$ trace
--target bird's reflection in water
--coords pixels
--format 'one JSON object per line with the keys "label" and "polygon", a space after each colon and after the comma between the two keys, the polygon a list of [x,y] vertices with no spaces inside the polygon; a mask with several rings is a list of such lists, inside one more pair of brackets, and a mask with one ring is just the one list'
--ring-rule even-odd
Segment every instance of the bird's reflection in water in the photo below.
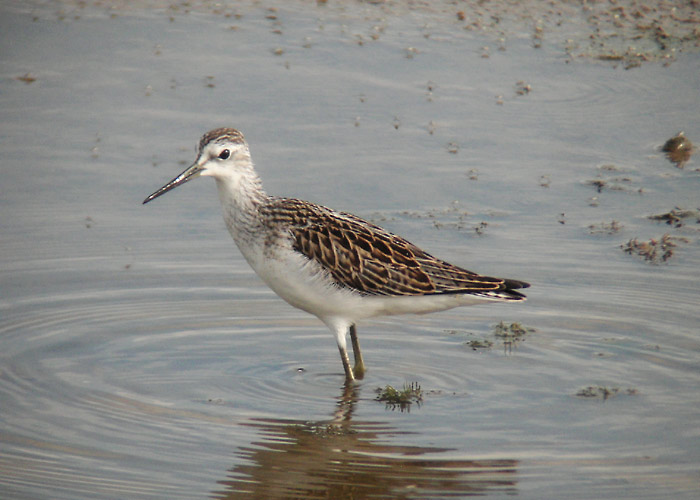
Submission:
{"label": "bird's reflection in water", "polygon": [[237,452],[240,464],[231,469],[228,478],[220,482],[220,490],[212,493],[212,498],[229,499],[313,499],[354,500],[375,498],[418,499],[436,499],[488,494],[516,495],[516,474],[517,460],[507,459],[464,460],[434,458],[450,449],[380,444],[399,433],[387,424],[375,422],[352,422],[352,416],[359,389],[353,384],[345,385],[332,420],[315,422],[274,419],[255,419],[245,424],[257,428],[263,439]]}

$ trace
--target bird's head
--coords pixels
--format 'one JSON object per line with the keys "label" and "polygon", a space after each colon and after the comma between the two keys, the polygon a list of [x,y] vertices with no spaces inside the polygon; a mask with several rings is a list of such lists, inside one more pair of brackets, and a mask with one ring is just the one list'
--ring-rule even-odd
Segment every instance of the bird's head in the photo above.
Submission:
{"label": "bird's head", "polygon": [[211,176],[218,180],[235,177],[243,170],[252,168],[249,149],[247,144],[241,132],[232,128],[219,128],[206,133],[199,142],[197,159],[193,164],[169,182],[146,198],[143,203],[147,203],[180,185],[200,176]]}

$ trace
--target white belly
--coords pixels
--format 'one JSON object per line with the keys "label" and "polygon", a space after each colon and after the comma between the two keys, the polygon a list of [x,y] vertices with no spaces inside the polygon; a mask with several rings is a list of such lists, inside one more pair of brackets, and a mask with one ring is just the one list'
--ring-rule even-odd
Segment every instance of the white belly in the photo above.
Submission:
{"label": "white belly", "polygon": [[332,282],[328,274],[321,269],[319,264],[290,249],[280,249],[270,258],[263,258],[262,252],[255,252],[253,256],[246,258],[256,272],[271,289],[291,305],[315,315],[325,322],[332,318],[342,318],[352,323],[367,318],[386,315],[409,314],[421,314],[450,309],[455,307],[487,302],[489,298],[460,294],[404,296],[400,297],[362,295],[347,288],[339,287]]}

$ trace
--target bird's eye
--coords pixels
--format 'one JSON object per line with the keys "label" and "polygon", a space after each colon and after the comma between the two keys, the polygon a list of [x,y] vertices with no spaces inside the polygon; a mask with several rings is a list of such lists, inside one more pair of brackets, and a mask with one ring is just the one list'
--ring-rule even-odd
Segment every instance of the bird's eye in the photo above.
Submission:
{"label": "bird's eye", "polygon": [[230,156],[230,150],[228,149],[223,149],[225,150],[221,151],[218,157],[220,159],[225,160],[229,158]]}

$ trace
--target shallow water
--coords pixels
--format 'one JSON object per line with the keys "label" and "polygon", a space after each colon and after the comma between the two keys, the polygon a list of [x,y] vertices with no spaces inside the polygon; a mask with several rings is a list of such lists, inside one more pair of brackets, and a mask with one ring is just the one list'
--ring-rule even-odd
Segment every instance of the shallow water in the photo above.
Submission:
{"label": "shallow water", "polygon": [[[2,47],[0,228],[0,498],[456,498],[474,495],[535,498],[696,498],[700,491],[700,340],[700,254],[697,215],[674,227],[646,218],[678,207],[699,209],[697,160],[678,170],[657,149],[679,129],[700,142],[700,57],[689,51],[668,67],[653,62],[631,70],[586,60],[569,62],[554,40],[535,50],[529,38],[513,32],[500,52],[494,40],[424,12],[389,12],[370,5],[243,5],[229,11],[134,8],[126,11],[13,2],[0,5],[0,43]],[[346,390],[334,340],[323,324],[279,300],[248,268],[225,231],[212,182],[195,181],[144,207],[140,201],[194,160],[193,146],[204,131],[225,124],[243,130],[268,192],[308,199],[367,217],[447,260],[479,272],[529,280],[528,302],[465,308],[427,316],[384,318],[360,324],[359,333],[369,373],[355,389]],[[652,264],[619,248],[633,237],[645,242],[668,233],[681,239],[667,263]],[[402,412],[375,401],[375,388],[418,381],[424,393],[422,404]],[[501,320],[535,329],[519,342],[506,343],[493,332]],[[588,386],[619,389],[608,399],[575,396]],[[588,226],[616,221],[623,227],[615,233],[592,233]],[[494,347],[474,350],[466,342],[489,339]],[[518,96],[518,80],[531,85],[531,92]],[[589,182],[606,181],[600,192]]]}

